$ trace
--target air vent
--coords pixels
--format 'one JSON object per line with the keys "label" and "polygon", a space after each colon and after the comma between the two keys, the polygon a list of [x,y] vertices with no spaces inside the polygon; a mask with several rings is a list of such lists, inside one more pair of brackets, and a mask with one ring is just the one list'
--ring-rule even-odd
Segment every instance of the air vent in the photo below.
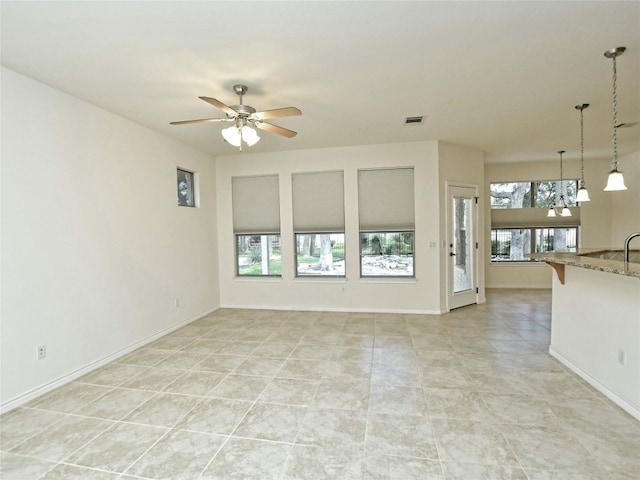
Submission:
{"label": "air vent", "polygon": [[424,116],[414,116],[410,117],[406,117],[405,120],[405,125],[411,125],[422,124],[424,120]]}

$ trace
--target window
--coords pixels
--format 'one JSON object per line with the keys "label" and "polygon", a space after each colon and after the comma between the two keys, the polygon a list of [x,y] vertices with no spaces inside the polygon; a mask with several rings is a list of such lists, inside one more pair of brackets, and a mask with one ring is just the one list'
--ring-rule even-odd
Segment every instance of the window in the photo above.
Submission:
{"label": "window", "polygon": [[281,276],[281,260],[279,198],[279,184],[277,175],[232,177],[232,193],[233,227],[236,240],[236,271],[238,276]]}
{"label": "window", "polygon": [[413,276],[414,231],[406,232],[361,232],[361,276]]}
{"label": "window", "polygon": [[327,276],[345,276],[345,241],[343,233],[300,234],[296,233],[296,271],[298,276],[310,276],[314,275]]}
{"label": "window", "polygon": [[[490,188],[492,229],[491,234],[491,262],[523,262],[530,261],[526,254],[553,251],[576,251],[580,221],[580,211],[576,200],[578,180],[566,180],[562,181],[543,181],[492,183]],[[559,198],[561,191],[572,212],[572,217],[546,217],[549,208],[560,203]]]}
{"label": "window", "polygon": [[578,184],[577,180],[563,180],[562,182],[558,181],[539,181],[525,182],[491,183],[491,209],[498,209],[521,208],[548,208],[558,204],[560,192],[564,194],[568,207],[574,207],[578,204],[576,200]]}
{"label": "window", "polygon": [[239,276],[281,276],[281,256],[280,235],[249,235],[237,234],[236,239],[237,263],[237,272]]}
{"label": "window", "polygon": [[179,206],[196,207],[195,196],[194,173],[189,171],[178,168],[177,171],[177,202]]}
{"label": "window", "polygon": [[358,171],[358,204],[359,208],[361,277],[383,277],[387,276],[414,277],[414,172],[413,168],[391,168],[389,169],[363,170]]}
{"label": "window", "polygon": [[293,226],[296,240],[296,276],[345,276],[344,198],[344,176],[343,171],[300,173],[292,175]]}
{"label": "window", "polygon": [[526,254],[556,251],[575,252],[577,247],[577,227],[568,227],[564,228],[526,228],[492,229],[491,234],[491,262],[520,261],[530,261]]}

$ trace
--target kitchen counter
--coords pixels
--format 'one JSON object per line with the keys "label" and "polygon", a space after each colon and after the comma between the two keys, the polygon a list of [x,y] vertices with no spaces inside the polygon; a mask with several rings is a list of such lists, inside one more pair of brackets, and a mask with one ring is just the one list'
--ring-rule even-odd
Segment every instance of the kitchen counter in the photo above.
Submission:
{"label": "kitchen counter", "polygon": [[[533,254],[527,255],[532,259],[537,261],[546,262],[556,269],[561,282],[564,284],[564,265],[568,265],[576,267],[639,278],[640,280],[640,263],[627,262],[615,259],[616,255],[609,255],[617,252],[622,259],[622,252],[609,250],[597,249],[591,249],[589,250],[582,250],[577,253],[562,253],[552,252]],[[635,259],[640,255],[640,251],[634,250],[632,253]],[[614,258],[600,258],[601,256]]]}

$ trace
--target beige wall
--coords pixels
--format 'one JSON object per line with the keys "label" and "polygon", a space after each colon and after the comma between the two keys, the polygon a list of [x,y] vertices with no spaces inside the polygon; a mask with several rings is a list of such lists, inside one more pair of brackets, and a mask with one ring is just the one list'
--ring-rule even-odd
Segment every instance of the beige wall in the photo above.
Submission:
{"label": "beige wall", "polygon": [[[640,151],[619,158],[620,164],[620,168],[623,172],[626,186],[629,190],[616,192],[607,192],[611,199],[611,204],[612,228],[610,245],[615,249],[621,249],[628,235],[635,232],[640,232]],[[640,239],[634,239],[631,244],[631,248],[636,249],[640,249]]]}
{"label": "beige wall", "polygon": [[[247,153],[217,158],[217,172],[220,285],[221,302],[223,306],[262,308],[431,312],[440,312],[439,291],[438,248],[428,249],[429,242],[438,242],[439,232],[431,227],[438,224],[438,204],[437,165],[437,142],[418,142],[416,143],[337,148],[258,154]],[[414,166],[416,212],[415,279],[359,279],[359,243],[357,196],[357,172],[359,168],[395,167]],[[345,193],[345,208],[346,278],[295,278],[295,268],[292,218],[291,173],[344,169]],[[281,244],[283,253],[281,278],[237,278],[235,274],[234,243],[231,202],[231,178],[236,175],[278,174],[280,185]]]}
{"label": "beige wall", "polygon": [[[6,69],[2,69],[2,206],[1,406],[4,411],[75,377],[150,339],[219,306],[216,245],[215,174],[213,157]],[[198,171],[200,180],[200,208],[177,207],[176,166]],[[37,346],[47,345],[47,358],[37,361]]]}
{"label": "beige wall", "polygon": [[[486,302],[485,291],[485,257],[486,253],[485,240],[485,220],[486,211],[483,199],[484,193],[484,153],[478,150],[439,141],[439,173],[441,189],[440,196],[441,209],[440,224],[440,229],[443,234],[442,240],[446,242],[448,225],[446,216],[447,196],[445,185],[477,186],[479,200],[477,206],[478,239],[479,247],[476,251],[477,259],[478,303]],[[446,273],[445,277],[448,277],[450,260],[448,247],[440,259],[440,265],[441,271]],[[448,300],[448,291],[447,282],[443,281],[441,292],[441,303],[446,306]]]}

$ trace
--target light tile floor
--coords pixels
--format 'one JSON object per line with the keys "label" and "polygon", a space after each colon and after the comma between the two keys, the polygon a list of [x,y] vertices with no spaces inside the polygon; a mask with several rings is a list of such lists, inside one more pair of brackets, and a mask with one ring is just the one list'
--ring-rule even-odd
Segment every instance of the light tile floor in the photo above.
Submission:
{"label": "light tile floor", "polygon": [[549,356],[550,291],[489,290],[486,304],[463,308],[442,316],[280,311],[220,310],[1,417],[1,476],[4,480],[59,479],[314,479],[444,479],[448,480],[503,479],[640,479],[640,424]]}

